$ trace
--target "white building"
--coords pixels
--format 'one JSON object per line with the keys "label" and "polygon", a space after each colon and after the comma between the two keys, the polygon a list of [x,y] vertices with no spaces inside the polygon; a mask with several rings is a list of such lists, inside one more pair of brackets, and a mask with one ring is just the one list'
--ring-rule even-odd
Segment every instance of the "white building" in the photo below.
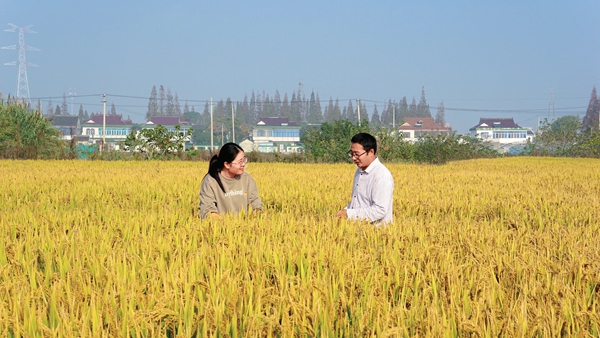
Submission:
{"label": "white building", "polygon": [[514,122],[513,118],[480,118],[479,124],[471,128],[470,131],[471,136],[503,145],[517,145],[526,144],[528,140],[532,140],[533,136],[533,133],[530,128],[521,127]]}
{"label": "white building", "polygon": [[107,113],[105,123],[103,121],[103,114],[92,114],[91,119],[82,124],[82,134],[89,137],[90,142],[100,145],[102,143],[104,126],[105,124],[106,134],[104,138],[106,142],[112,149],[118,150],[120,142],[124,141],[131,132],[133,124],[131,120],[123,120],[122,115],[118,114],[113,115]]}
{"label": "white building", "polygon": [[257,149],[261,152],[280,152],[285,153],[302,152],[302,147],[300,144],[300,131],[301,127],[295,122],[289,121],[289,117],[261,117],[256,125],[254,125],[252,133],[255,149]]}

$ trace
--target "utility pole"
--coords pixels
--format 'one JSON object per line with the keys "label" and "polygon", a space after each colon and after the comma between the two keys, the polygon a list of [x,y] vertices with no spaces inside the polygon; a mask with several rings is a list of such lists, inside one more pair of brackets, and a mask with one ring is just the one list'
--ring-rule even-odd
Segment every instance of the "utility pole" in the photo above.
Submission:
{"label": "utility pole", "polygon": [[360,114],[360,99],[356,99],[357,103],[357,112],[358,122],[358,126],[360,126],[360,119],[361,121]]}
{"label": "utility pole", "polygon": [[211,152],[215,151],[214,150],[214,143],[213,136],[214,138],[213,121],[213,109],[212,96],[210,99],[210,116],[211,142]]}
{"label": "utility pole", "polygon": [[103,107],[103,122],[102,141],[102,147],[101,151],[104,151],[105,144],[106,128],[106,94],[102,94],[103,101],[102,99]]}
{"label": "utility pole", "polygon": [[71,115],[77,115],[74,113],[73,106],[73,98],[75,94],[76,96],[75,89],[76,88],[69,88],[69,94],[71,97]]}
{"label": "utility pole", "polygon": [[234,113],[234,105],[233,101],[231,101],[232,119],[232,142],[235,143],[235,130]]}

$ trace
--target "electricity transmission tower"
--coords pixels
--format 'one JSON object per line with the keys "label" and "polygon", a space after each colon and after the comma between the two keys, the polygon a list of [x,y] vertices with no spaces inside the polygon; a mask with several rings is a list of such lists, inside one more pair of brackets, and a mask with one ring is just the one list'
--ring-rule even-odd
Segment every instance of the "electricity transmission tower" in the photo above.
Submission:
{"label": "electricity transmission tower", "polygon": [[[30,98],[28,81],[26,67],[29,66],[36,66],[38,65],[26,61],[26,51],[41,51],[34,47],[28,46],[25,44],[24,33],[38,33],[30,29],[31,25],[24,27],[20,27],[9,23],[12,28],[6,29],[6,32],[19,32],[19,68],[16,98],[30,103]],[[2,47],[2,49],[16,49],[16,44],[11,46]],[[3,64],[12,66],[16,65],[16,61],[11,62]]]}
{"label": "electricity transmission tower", "polygon": [[553,90],[551,90],[550,97],[549,107],[548,112],[548,117],[553,121],[555,120],[554,103]]}

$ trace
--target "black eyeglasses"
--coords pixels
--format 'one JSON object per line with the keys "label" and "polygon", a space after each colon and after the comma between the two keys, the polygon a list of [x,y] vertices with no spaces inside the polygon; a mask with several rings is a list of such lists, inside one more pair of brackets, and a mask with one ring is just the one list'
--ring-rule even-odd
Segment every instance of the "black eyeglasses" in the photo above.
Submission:
{"label": "black eyeglasses", "polygon": [[367,151],[364,152],[360,154],[353,153],[350,149],[347,154],[349,158],[357,158],[357,159],[361,156],[367,153]]}

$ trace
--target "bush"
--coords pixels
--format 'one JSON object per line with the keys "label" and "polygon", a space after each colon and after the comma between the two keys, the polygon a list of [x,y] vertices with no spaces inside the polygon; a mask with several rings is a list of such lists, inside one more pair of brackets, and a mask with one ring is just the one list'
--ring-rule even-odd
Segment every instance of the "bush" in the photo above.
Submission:
{"label": "bush", "polygon": [[0,157],[12,159],[63,159],[68,152],[69,147],[65,141],[59,139],[60,132],[52,126],[51,122],[45,119],[39,110],[31,111],[28,104],[9,97],[7,101],[0,100]]}

